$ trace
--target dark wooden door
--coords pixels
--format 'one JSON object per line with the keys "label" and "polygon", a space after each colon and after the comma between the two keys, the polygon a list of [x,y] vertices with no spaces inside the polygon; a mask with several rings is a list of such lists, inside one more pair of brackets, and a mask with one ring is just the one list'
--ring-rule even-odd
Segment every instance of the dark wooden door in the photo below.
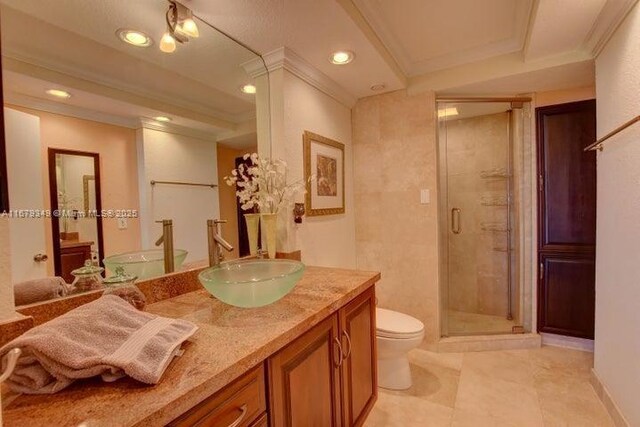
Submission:
{"label": "dark wooden door", "polygon": [[345,350],[342,375],[344,396],[343,409],[346,420],[344,426],[362,426],[377,399],[377,380],[375,306],[375,294],[373,286],[339,311],[342,345]]}
{"label": "dark wooden door", "polygon": [[595,152],[584,152],[583,148],[596,140],[596,100],[584,101],[536,108],[537,129],[539,194],[538,201],[538,245],[539,267],[538,300],[538,331],[593,339],[594,331],[595,287],[596,170]]}

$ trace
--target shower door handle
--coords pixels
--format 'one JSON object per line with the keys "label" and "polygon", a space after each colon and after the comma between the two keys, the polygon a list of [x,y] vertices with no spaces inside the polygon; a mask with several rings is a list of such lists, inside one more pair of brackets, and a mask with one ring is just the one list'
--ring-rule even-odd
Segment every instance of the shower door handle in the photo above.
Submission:
{"label": "shower door handle", "polygon": [[455,234],[460,234],[461,232],[460,219],[461,209],[457,208],[453,208],[451,211],[451,231]]}

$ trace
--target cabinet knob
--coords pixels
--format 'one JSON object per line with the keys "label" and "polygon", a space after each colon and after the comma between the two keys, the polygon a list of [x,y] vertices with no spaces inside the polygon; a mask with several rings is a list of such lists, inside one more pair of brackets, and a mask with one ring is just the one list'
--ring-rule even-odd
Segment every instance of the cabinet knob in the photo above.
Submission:
{"label": "cabinet knob", "polygon": [[42,253],[34,255],[33,260],[36,262],[44,262],[48,260],[48,256],[45,254],[40,254]]}

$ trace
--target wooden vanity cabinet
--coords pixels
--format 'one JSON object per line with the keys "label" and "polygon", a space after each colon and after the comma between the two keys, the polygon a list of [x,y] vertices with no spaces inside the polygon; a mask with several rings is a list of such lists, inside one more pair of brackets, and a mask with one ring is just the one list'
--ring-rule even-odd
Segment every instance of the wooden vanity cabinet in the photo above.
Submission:
{"label": "wooden vanity cabinet", "polygon": [[268,369],[271,425],[292,427],[301,426],[362,426],[377,397],[375,314],[375,300],[374,289],[370,288],[338,311],[268,360]]}
{"label": "wooden vanity cabinet", "polygon": [[375,303],[375,292],[373,286],[325,319],[254,369],[172,422],[171,426],[253,427],[362,426],[377,398]]}

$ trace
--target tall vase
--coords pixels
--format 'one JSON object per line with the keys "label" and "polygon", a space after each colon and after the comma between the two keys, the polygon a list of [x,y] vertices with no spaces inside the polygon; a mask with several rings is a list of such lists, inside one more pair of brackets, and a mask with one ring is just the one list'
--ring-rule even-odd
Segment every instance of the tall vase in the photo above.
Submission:
{"label": "tall vase", "polygon": [[276,253],[277,224],[277,214],[273,213],[267,214],[260,214],[261,218],[262,227],[262,231],[265,235],[267,252],[270,259],[275,259]]}
{"label": "tall vase", "polygon": [[248,213],[249,214],[244,214],[244,216],[247,228],[248,239],[249,247],[249,251],[251,256],[256,256],[258,252],[258,230],[259,226],[260,214]]}

